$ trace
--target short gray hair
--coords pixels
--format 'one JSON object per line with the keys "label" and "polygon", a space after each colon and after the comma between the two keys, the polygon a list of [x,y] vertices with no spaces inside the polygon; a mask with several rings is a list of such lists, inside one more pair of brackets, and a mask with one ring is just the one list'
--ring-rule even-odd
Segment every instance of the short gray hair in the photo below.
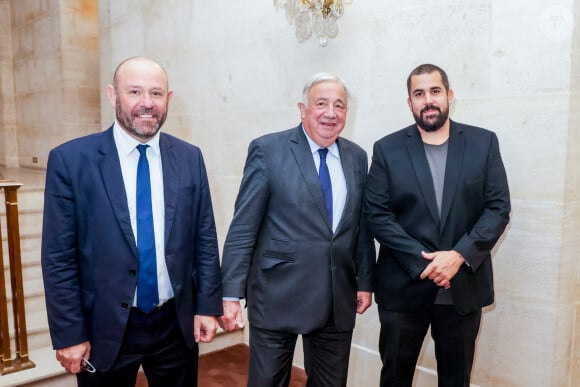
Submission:
{"label": "short gray hair", "polygon": [[308,94],[311,89],[317,84],[321,82],[330,81],[339,83],[344,88],[346,95],[347,101],[344,101],[347,103],[350,98],[350,94],[348,89],[344,81],[335,73],[322,72],[314,75],[309,82],[306,83],[303,89],[302,96],[302,101],[305,106],[308,102]]}

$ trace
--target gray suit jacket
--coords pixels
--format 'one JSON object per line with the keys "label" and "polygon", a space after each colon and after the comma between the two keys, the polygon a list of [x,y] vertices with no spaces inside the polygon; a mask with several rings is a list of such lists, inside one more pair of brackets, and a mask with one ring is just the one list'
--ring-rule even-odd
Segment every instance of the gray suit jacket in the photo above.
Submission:
{"label": "gray suit jacket", "polygon": [[368,163],[365,151],[351,141],[340,138],[338,144],[347,185],[347,197],[343,214],[335,234],[330,224],[318,175],[309,146],[301,125],[295,128],[257,138],[250,144],[243,177],[236,203],[234,216],[225,242],[222,264],[222,281],[225,296],[247,297],[250,324],[260,328],[306,334],[325,325],[332,307],[334,311],[335,325],[340,330],[352,330],[355,322],[357,291],[372,291],[372,269],[375,259],[374,242],[366,230],[366,224],[362,217],[362,203]]}

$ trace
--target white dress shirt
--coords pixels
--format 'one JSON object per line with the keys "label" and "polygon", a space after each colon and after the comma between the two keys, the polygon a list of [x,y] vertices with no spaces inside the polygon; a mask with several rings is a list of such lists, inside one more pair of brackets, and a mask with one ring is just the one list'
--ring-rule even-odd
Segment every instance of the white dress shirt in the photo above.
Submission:
{"label": "white dress shirt", "polygon": [[[346,185],[346,181],[343,170],[340,157],[339,149],[336,143],[334,143],[328,148],[328,153],[326,159],[326,163],[328,168],[331,181],[332,190],[333,218],[332,230],[335,232],[342,217],[346,201],[347,190]],[[317,171],[319,171],[320,165],[320,157],[318,151],[321,147],[314,142],[305,131],[304,132],[309,144]]]}
{"label": "white dress shirt", "polygon": [[[150,171],[152,203],[156,254],[158,289],[159,295],[159,306],[174,297],[165,260],[164,243],[164,199],[163,186],[162,163],[159,144],[159,133],[145,143],[149,146],[146,153]],[[114,139],[119,157],[130,216],[131,224],[135,238],[137,234],[136,205],[136,190],[137,168],[139,157],[139,151],[135,148],[141,143],[129,135],[116,121],[113,127]],[[133,303],[136,306],[138,288]]]}

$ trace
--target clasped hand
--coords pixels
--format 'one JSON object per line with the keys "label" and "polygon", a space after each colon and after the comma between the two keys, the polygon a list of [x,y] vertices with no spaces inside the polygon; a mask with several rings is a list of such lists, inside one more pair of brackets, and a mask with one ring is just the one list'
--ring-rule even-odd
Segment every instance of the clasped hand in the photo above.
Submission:
{"label": "clasped hand", "polygon": [[429,253],[422,251],[421,254],[423,258],[430,261],[430,262],[423,272],[421,274],[419,278],[424,279],[428,278],[434,282],[437,286],[449,289],[451,285],[450,282],[452,278],[456,275],[465,260],[457,251],[453,250],[447,251],[438,251]]}

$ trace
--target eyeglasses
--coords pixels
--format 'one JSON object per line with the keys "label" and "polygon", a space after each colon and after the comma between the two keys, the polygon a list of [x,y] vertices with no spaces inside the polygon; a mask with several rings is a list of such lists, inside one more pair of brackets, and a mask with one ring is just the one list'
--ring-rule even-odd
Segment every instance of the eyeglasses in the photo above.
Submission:
{"label": "eyeglasses", "polygon": [[83,357],[82,361],[80,365],[81,370],[84,371],[91,373],[95,373],[96,372],[96,368],[89,362],[89,360]]}

